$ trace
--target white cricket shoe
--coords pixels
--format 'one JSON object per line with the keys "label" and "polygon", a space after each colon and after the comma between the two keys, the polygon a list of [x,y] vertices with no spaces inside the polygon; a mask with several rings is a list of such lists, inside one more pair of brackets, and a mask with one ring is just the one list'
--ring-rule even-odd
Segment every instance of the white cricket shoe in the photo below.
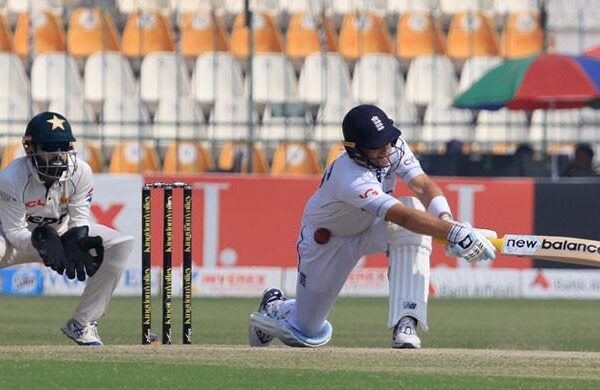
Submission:
{"label": "white cricket shoe", "polygon": [[64,334],[75,342],[80,345],[91,346],[102,346],[103,344],[98,334],[97,325],[96,321],[91,322],[89,325],[85,326],[73,319],[71,319],[60,329]]}
{"label": "white cricket shoe", "polygon": [[[276,301],[283,301],[286,299],[282,291],[277,288],[269,288],[263,292],[262,298],[258,310],[259,313],[269,316],[268,309],[269,304]],[[270,344],[274,337],[266,333],[262,330],[254,325],[249,325],[249,342],[250,346],[259,347],[267,346]]]}
{"label": "white cricket shoe", "polygon": [[416,332],[417,322],[414,318],[409,316],[405,316],[400,319],[398,323],[394,328],[393,333],[392,348],[408,349],[412,349],[421,348],[421,341]]}

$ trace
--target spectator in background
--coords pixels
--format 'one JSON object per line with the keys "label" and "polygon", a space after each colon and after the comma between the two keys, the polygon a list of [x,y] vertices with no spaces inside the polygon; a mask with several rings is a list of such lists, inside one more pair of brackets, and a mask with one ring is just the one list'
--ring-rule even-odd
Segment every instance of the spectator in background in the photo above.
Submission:
{"label": "spectator in background", "polygon": [[585,143],[577,144],[573,159],[569,163],[567,167],[562,174],[562,176],[575,177],[581,177],[598,176],[598,175],[593,166],[593,161],[594,153],[589,144]]}

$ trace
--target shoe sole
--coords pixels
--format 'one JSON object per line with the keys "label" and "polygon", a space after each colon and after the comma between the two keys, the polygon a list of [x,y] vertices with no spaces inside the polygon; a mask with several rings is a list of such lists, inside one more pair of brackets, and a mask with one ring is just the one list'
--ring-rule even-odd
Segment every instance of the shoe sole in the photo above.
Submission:
{"label": "shoe sole", "polygon": [[83,343],[78,341],[69,334],[68,331],[63,328],[61,328],[61,332],[77,344],[83,346],[103,346],[103,343],[99,342]]}
{"label": "shoe sole", "polygon": [[420,349],[420,345],[418,346],[415,345],[410,343],[405,343],[401,344],[394,344],[393,343],[392,348],[397,349]]}

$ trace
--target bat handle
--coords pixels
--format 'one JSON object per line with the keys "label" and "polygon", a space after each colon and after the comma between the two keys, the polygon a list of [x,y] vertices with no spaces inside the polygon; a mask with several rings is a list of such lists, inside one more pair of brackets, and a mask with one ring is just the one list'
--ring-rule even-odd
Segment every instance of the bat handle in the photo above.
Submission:
{"label": "bat handle", "polygon": [[488,239],[498,251],[501,251],[503,247],[504,243],[504,238],[488,238]]}

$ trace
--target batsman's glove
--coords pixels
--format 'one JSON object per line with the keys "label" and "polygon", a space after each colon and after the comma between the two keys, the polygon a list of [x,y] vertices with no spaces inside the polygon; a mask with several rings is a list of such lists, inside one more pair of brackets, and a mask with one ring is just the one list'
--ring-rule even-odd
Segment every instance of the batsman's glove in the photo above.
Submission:
{"label": "batsman's glove", "polygon": [[45,265],[62,275],[64,273],[67,260],[60,237],[55,229],[45,224],[38,225],[32,232],[31,239],[33,247],[37,250]]}
{"label": "batsman's glove", "polygon": [[478,229],[473,229],[469,223],[461,223],[455,222],[452,227],[447,237],[449,244],[446,249],[456,257],[460,257],[469,262],[473,262],[496,259],[496,249],[488,239]]}
{"label": "batsman's glove", "polygon": [[[102,264],[104,253],[103,239],[99,236],[94,236],[90,237],[88,234],[89,230],[88,226],[78,226],[70,229],[61,236],[61,239],[67,261],[65,266],[67,276],[72,279],[76,276],[79,281],[84,281],[87,276],[92,277]],[[95,253],[91,253],[93,249]]]}

